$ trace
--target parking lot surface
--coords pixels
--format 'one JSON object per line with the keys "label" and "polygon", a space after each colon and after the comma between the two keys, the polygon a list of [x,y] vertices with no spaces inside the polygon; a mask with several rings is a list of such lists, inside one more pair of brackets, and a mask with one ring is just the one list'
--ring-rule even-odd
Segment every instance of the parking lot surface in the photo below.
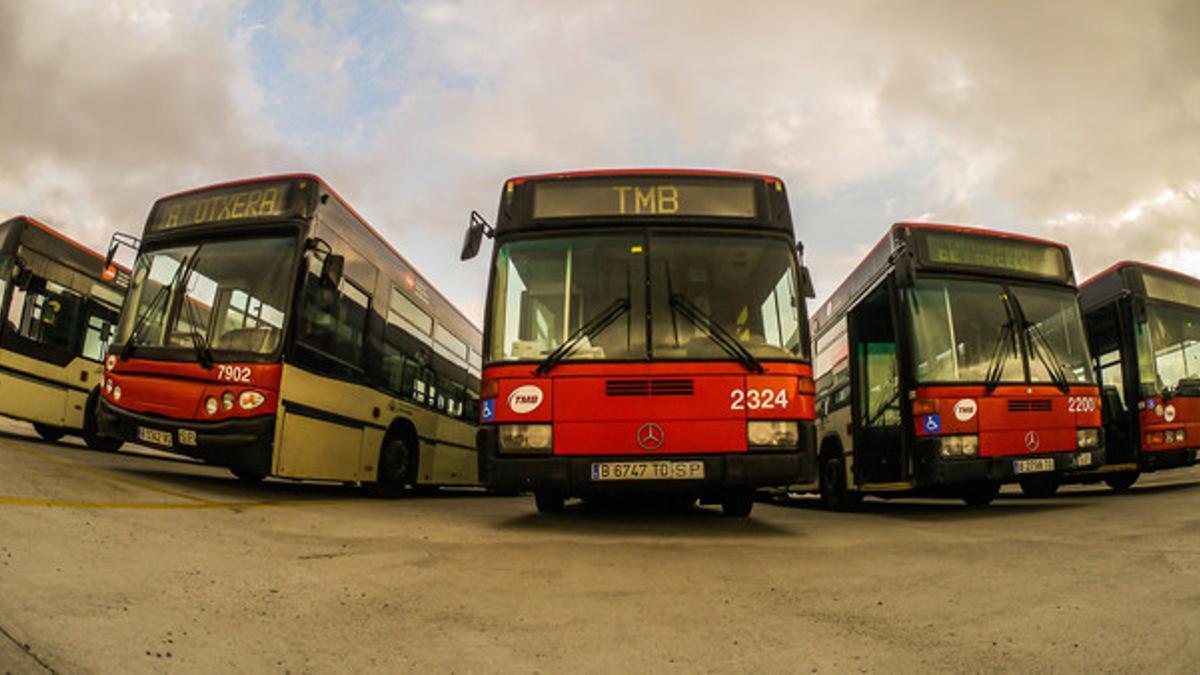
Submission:
{"label": "parking lot surface", "polygon": [[867,501],[859,514],[821,512],[813,499],[758,505],[749,520],[723,518],[717,508],[574,506],[559,516],[538,515],[530,497],[493,497],[478,491],[456,491],[385,501],[366,498],[354,487],[278,482],[244,485],[222,471],[132,446],[117,454],[94,453],[71,439],[55,444],[40,441],[25,424],[0,423],[0,665],[5,672],[132,672],[240,670],[291,672],[434,670],[446,672],[665,671],[887,672],[906,671],[1194,671],[1200,651],[1200,469],[1145,475],[1129,495],[1116,495],[1101,487],[1071,487],[1054,499],[1030,500],[1008,491],[990,507],[970,510],[957,501]]}

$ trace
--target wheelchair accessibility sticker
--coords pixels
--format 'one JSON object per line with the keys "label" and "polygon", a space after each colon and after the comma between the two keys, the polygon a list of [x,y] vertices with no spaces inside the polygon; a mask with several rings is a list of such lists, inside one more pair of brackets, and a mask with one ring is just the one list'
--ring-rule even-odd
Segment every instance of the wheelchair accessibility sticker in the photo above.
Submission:
{"label": "wheelchair accessibility sticker", "polygon": [[482,402],[482,421],[490,421],[494,418],[495,406],[495,399],[487,399]]}
{"label": "wheelchair accessibility sticker", "polygon": [[923,427],[925,433],[932,434],[940,432],[940,416],[936,414],[932,414],[924,417]]}

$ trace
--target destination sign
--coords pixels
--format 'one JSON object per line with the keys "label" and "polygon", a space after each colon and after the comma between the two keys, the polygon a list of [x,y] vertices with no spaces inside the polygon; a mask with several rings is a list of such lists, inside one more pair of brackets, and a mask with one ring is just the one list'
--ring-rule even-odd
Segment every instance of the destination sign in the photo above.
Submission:
{"label": "destination sign", "polygon": [[1067,279],[1068,269],[1063,249],[1058,246],[1011,238],[959,232],[932,230],[922,230],[919,235],[924,242],[924,262],[928,264],[985,268],[1057,279]]}
{"label": "destination sign", "polygon": [[753,218],[757,212],[755,184],[752,180],[717,180],[686,177],[618,177],[598,179],[583,179],[534,183],[532,219],[630,216],[654,218],[680,217]]}
{"label": "destination sign", "polygon": [[1171,302],[1200,308],[1200,285],[1152,272],[1147,270],[1143,270],[1143,280],[1146,293],[1148,298]]}
{"label": "destination sign", "polygon": [[148,232],[159,232],[206,224],[214,224],[240,220],[281,217],[288,213],[288,202],[290,182],[270,182],[236,186],[205,191],[162,200],[155,205],[146,228]]}

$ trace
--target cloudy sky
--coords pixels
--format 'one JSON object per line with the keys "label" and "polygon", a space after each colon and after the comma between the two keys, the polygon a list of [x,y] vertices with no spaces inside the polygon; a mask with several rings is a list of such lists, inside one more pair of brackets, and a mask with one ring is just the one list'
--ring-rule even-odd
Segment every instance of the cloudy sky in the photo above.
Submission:
{"label": "cloudy sky", "polygon": [[480,316],[487,261],[457,262],[457,250],[470,209],[493,215],[502,181],[509,175],[560,169],[637,166],[733,168],[779,174],[789,186],[797,228],[823,297],[893,221],[916,218],[982,224],[1059,239],[1072,245],[1081,279],[1121,257],[1153,261],[1200,273],[1200,2],[1181,0],[1006,2],[817,2],[417,0],[385,3],[284,0],[161,2],[134,0],[6,0],[0,3],[0,216],[34,214],[99,248],[115,229],[139,232],[153,198],[179,189],[232,178],[296,170],[319,172],[471,317]]}

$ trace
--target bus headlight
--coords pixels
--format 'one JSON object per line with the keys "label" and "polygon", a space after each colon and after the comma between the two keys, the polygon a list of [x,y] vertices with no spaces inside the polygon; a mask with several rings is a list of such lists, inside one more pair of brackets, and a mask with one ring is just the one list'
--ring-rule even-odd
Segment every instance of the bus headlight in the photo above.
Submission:
{"label": "bus headlight", "polygon": [[762,421],[756,420],[747,422],[747,440],[749,445],[753,447],[763,447],[778,448],[782,447],[793,448],[798,445],[799,431],[797,423],[793,421]]}
{"label": "bus headlight", "polygon": [[234,394],[229,391],[225,391],[222,396],[221,403],[222,409],[227,411],[232,409],[234,405],[235,399]]}
{"label": "bus headlight", "polygon": [[507,424],[499,426],[499,447],[502,452],[539,452],[548,453],[552,447],[552,426],[548,424]]}
{"label": "bus headlight", "polygon": [[958,458],[975,457],[978,453],[978,436],[974,435],[949,435],[940,437],[940,447],[939,451],[942,458]]}
{"label": "bus headlight", "polygon": [[264,395],[256,391],[248,390],[242,392],[238,398],[238,405],[244,410],[252,410],[258,407],[264,403],[266,399]]}
{"label": "bus headlight", "polygon": [[106,357],[105,362],[105,369],[109,371],[114,369],[117,361],[117,357],[111,354]]}
{"label": "bus headlight", "polygon": [[112,395],[114,384],[112,378],[106,378],[105,387],[105,392]]}
{"label": "bus headlight", "polygon": [[120,385],[114,385],[112,392],[112,396],[114,401],[119,401],[122,396],[122,391]]}
{"label": "bus headlight", "polygon": [[1100,430],[1095,428],[1077,429],[1077,445],[1078,449],[1095,448],[1099,446],[1100,438]]}
{"label": "bus headlight", "polygon": [[215,397],[209,396],[205,402],[205,411],[209,416],[214,415],[218,412],[219,406],[218,400]]}

